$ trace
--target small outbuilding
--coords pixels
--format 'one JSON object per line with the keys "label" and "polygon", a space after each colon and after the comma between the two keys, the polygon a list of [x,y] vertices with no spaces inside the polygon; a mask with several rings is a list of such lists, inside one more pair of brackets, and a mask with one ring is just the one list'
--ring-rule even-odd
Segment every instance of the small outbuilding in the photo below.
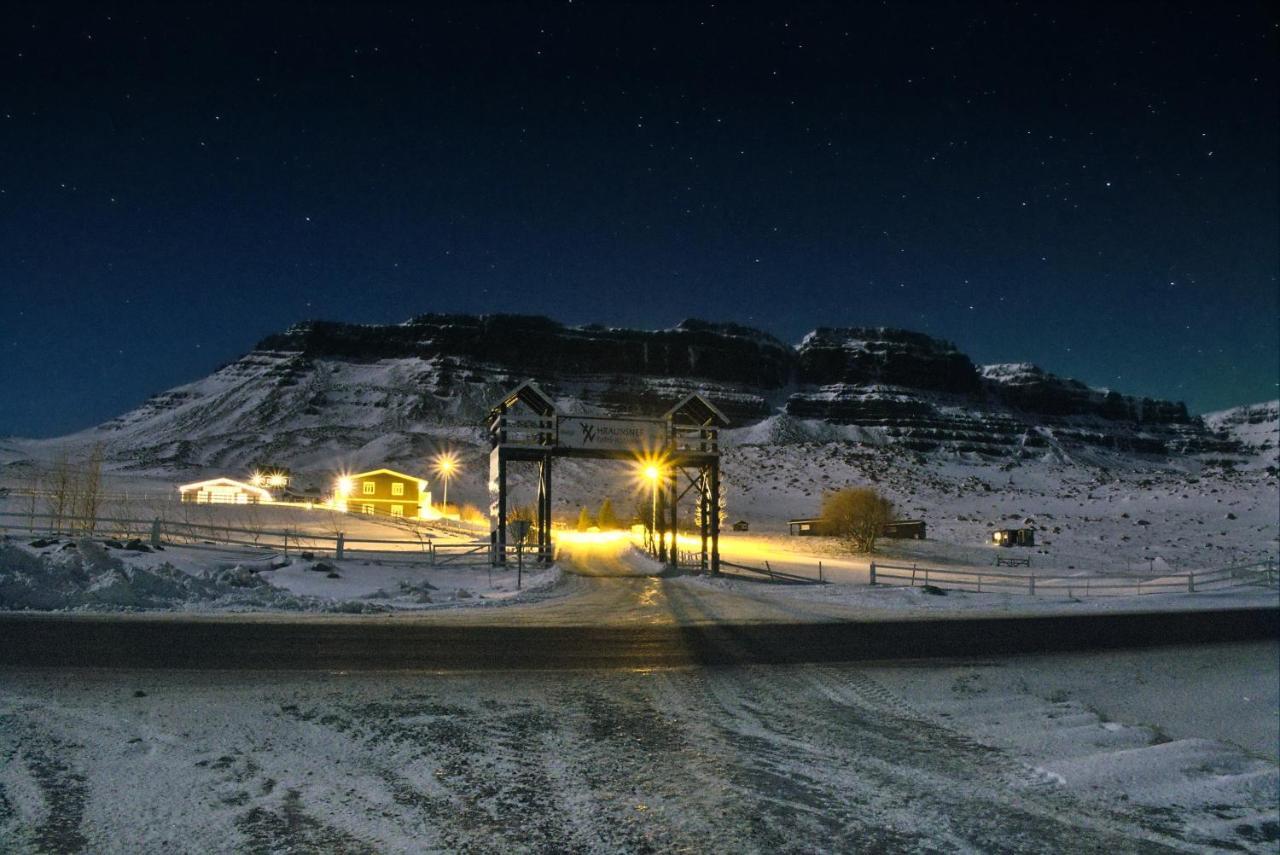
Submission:
{"label": "small outbuilding", "polygon": [[731,525],[734,532],[745,532],[749,531],[749,523],[745,520],[738,520]]}
{"label": "small outbuilding", "polygon": [[1030,528],[1017,528],[1015,529],[999,529],[992,532],[992,541],[996,546],[1007,547],[1019,546],[1030,547],[1035,545],[1035,530]]}
{"label": "small outbuilding", "polygon": [[228,478],[216,478],[179,486],[181,501],[185,503],[216,504],[263,504],[272,502],[273,498],[270,491],[262,487]]}
{"label": "small outbuilding", "polygon": [[798,519],[792,519],[788,521],[789,534],[793,536],[823,536],[827,533],[824,521],[820,518],[800,518]]}
{"label": "small outbuilding", "polygon": [[926,539],[926,523],[922,520],[895,520],[885,524],[881,533],[883,537],[891,539]]}

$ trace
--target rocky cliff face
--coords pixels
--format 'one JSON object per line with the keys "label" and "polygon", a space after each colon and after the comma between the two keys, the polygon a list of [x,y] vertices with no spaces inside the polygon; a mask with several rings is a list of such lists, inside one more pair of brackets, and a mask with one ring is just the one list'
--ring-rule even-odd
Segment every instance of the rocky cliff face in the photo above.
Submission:
{"label": "rocky cliff face", "polygon": [[1237,442],[1245,450],[1253,454],[1260,465],[1280,468],[1280,399],[1267,402],[1237,407],[1205,415],[1202,422],[1222,440]]}
{"label": "rocky cliff face", "polygon": [[1082,448],[1160,455],[1239,452],[1241,442],[1223,429],[1209,430],[1180,404],[1103,392],[1024,364],[978,367],[953,345],[919,333],[881,328],[818,328],[792,347],[763,332],[731,324],[686,321],[672,329],[651,331],[563,325],[542,317],[426,315],[395,326],[310,322],[266,338],[249,354],[201,381],[161,394],[92,433],[107,440],[115,457],[148,467],[226,466],[266,460],[304,466],[338,457],[384,463],[428,453],[442,435],[479,442],[478,426],[491,403],[514,384],[532,376],[568,413],[660,413],[691,390],[713,399],[738,427],[780,418],[792,425],[828,425],[862,441],[900,445],[914,450],[1023,456]]}

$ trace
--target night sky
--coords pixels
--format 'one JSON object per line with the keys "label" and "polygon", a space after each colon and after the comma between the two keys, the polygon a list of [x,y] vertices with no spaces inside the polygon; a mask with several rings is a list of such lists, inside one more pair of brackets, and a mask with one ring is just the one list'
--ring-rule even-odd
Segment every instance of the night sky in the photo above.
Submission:
{"label": "night sky", "polygon": [[264,335],[306,318],[395,323],[424,312],[544,313],[565,322],[664,328],[690,316],[752,324],[792,342],[816,325],[899,325],[952,340],[979,362],[1023,360],[1118,391],[1184,400],[1196,412],[1276,397],[1280,368],[1280,185],[1277,178],[1280,8],[1273,3],[678,5],[577,3],[413,6],[118,4],[5,4],[0,14],[0,434],[52,435],[93,425],[238,356]]}

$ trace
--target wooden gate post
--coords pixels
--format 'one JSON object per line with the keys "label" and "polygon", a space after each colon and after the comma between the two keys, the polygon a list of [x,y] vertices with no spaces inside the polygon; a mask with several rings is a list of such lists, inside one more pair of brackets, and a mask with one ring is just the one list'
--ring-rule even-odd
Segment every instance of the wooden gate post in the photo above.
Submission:
{"label": "wooden gate post", "polygon": [[870,563],[870,585],[874,586],[877,584],[876,577],[876,565],[873,559]]}
{"label": "wooden gate post", "polygon": [[153,548],[161,545],[161,519],[157,517],[152,521],[150,536],[150,544]]}
{"label": "wooden gate post", "polygon": [[336,560],[343,560],[344,556],[344,551],[345,541],[343,532],[338,532],[336,540],[335,557]]}

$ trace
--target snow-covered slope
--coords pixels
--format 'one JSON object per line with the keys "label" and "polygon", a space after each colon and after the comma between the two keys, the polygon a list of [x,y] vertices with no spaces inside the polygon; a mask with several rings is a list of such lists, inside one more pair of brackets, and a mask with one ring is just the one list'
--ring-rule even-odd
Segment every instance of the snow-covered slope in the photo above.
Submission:
{"label": "snow-covered slope", "polygon": [[1256,462],[1264,466],[1276,467],[1280,462],[1280,399],[1267,402],[1233,408],[1207,414],[1203,418],[1206,427],[1228,437],[1256,456]]}
{"label": "snow-covered slope", "polygon": [[41,443],[12,440],[0,454],[0,464],[49,458],[56,450],[103,441],[112,466],[136,471],[239,470],[258,463],[303,469],[416,464],[443,443],[481,447],[480,424],[492,401],[521,380],[534,376],[566,412],[660,413],[690,390],[706,395],[759,441],[839,439],[944,456],[961,454],[1000,459],[1071,459],[1118,453],[1163,458],[1203,455],[1230,456],[1242,451],[1241,440],[1223,426],[1212,430],[1180,404],[1122,396],[1061,378],[1025,364],[978,367],[953,345],[918,333],[881,328],[818,328],[792,348],[764,333],[730,324],[687,321],[667,330],[647,331],[565,326],[542,317],[426,315],[399,325],[377,326],[311,322],[267,338],[253,351],[201,380],[158,394],[131,412],[77,436]]}

